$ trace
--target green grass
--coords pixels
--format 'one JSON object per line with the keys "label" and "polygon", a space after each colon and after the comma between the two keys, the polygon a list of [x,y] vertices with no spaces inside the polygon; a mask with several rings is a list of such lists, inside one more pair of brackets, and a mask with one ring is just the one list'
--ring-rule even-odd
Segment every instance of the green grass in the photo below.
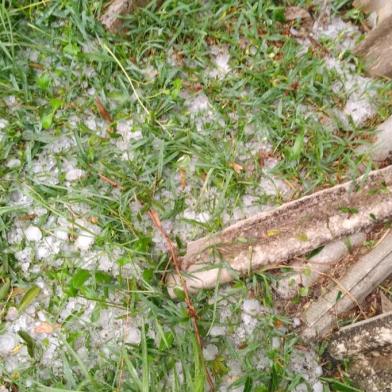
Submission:
{"label": "green grass", "polygon": [[[170,222],[174,228],[172,236],[183,253],[186,239],[219,230],[242,203],[243,196],[253,196],[259,207],[279,203],[287,197],[283,191],[271,196],[259,185],[266,174],[259,162],[259,147],[269,143],[270,155],[280,162],[268,176],[285,180],[294,188],[293,198],[357,175],[359,163],[372,167],[367,158],[356,154],[355,148],[369,139],[371,132],[367,126],[345,128],[330,115],[335,108],[342,109],[347,98],[344,93],[335,94],[331,88],[340,76],[327,68],[320,53],[311,49],[299,56],[300,45],[285,32],[284,13],[285,5],[310,5],[310,1],[165,1],[157,12],[153,4],[126,17],[124,33],[117,35],[107,34],[97,20],[103,6],[102,2],[59,1],[33,2],[3,0],[0,6],[0,117],[9,122],[0,138],[0,279],[1,283],[0,332],[6,331],[6,311],[21,300],[21,295],[11,296],[11,288],[30,289],[41,277],[53,294],[47,300],[32,298],[55,324],[70,300],[85,298],[95,304],[88,320],[83,319],[83,309],[75,309],[63,320],[57,336],[62,346],[62,370],[43,374],[42,355],[50,344],[48,339],[29,338],[31,331],[27,329],[24,341],[32,355],[31,365],[8,375],[0,366],[4,383],[15,385],[20,391],[31,389],[49,391],[66,390],[125,391],[204,391],[206,365],[219,385],[229,370],[228,359],[234,359],[242,365],[242,376],[232,382],[246,391],[291,391],[303,380],[288,369],[297,339],[296,335],[276,326],[289,326],[289,319],[270,313],[260,319],[258,331],[239,349],[227,336],[212,339],[221,352],[214,361],[203,363],[185,306],[169,298],[161,278],[169,258],[154,245],[155,231],[146,213],[151,208],[157,209],[163,222]],[[56,228],[50,219],[63,217],[72,223],[69,231],[71,244],[81,227],[93,221],[101,230],[95,241],[95,249],[103,254],[121,254],[116,263],[120,272],[116,275],[97,269],[86,269],[84,259],[73,247],[41,261],[34,255],[30,265],[38,267],[24,274],[14,253],[32,245],[23,240],[10,245],[7,238],[15,222],[40,206],[47,212],[31,220],[49,237]],[[228,330],[233,333],[240,322],[240,303],[252,290],[264,306],[272,307],[271,276],[258,276],[236,281],[227,291],[203,292],[193,297],[203,337],[227,306],[219,303],[236,297]],[[99,329],[99,317],[106,309],[117,309],[116,317],[136,320],[141,332],[140,345],[108,343],[109,356],[94,346],[94,335]],[[185,94],[196,95],[200,89],[208,97],[211,114],[200,131],[186,104]],[[211,44],[228,47],[231,71],[221,80],[207,76],[213,64],[209,49]],[[133,158],[125,160],[116,144],[120,139],[115,125],[122,120],[130,120],[134,137],[126,151]],[[380,105],[376,121],[386,118],[391,111],[384,93],[391,85],[383,82],[378,88]],[[72,184],[66,184],[64,168],[72,161],[87,174]],[[11,194],[19,189],[32,198],[32,204],[23,209],[10,204]],[[111,126],[100,121],[95,102],[97,94],[114,120]],[[210,215],[205,223],[182,217],[188,208]],[[75,141],[69,148],[49,153],[50,146],[59,144],[64,136]],[[40,179],[35,171],[37,160],[49,164],[48,176]],[[268,366],[256,372],[255,366],[261,354],[267,358]],[[93,358],[80,358],[79,346],[85,346]],[[329,116],[336,129],[333,133],[321,121]],[[21,165],[12,169],[6,166],[10,159],[20,159]],[[270,341],[278,335],[284,343],[274,349]],[[144,75],[150,66],[157,71],[154,79]],[[120,186],[116,189],[102,179],[102,175]],[[126,274],[126,269],[133,266],[141,273]],[[334,42],[324,42],[325,47],[333,53]],[[91,130],[90,116],[100,123]],[[48,182],[57,169],[57,183]],[[182,189],[180,177],[186,177],[186,189]],[[336,12],[346,5],[336,1]],[[239,164],[243,170],[235,170],[233,163]]]}

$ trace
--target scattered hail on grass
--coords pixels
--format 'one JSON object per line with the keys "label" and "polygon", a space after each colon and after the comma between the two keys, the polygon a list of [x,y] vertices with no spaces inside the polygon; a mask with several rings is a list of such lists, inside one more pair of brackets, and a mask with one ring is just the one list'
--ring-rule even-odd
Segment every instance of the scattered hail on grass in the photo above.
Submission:
{"label": "scattered hail on grass", "polygon": [[331,40],[335,43],[334,50],[339,57],[326,57],[326,63],[328,68],[335,71],[339,75],[340,81],[335,83],[333,87],[335,94],[344,91],[348,99],[343,110],[344,115],[351,119],[356,126],[361,126],[377,112],[374,102],[374,98],[376,97],[377,83],[370,79],[357,74],[355,65],[339,58],[347,51],[353,50],[361,35],[358,27],[350,23],[344,21],[339,17],[331,17],[327,23],[319,21],[313,26],[313,34],[316,39],[326,39]]}
{"label": "scattered hail on grass", "polygon": [[[305,92],[306,99],[296,98],[296,79],[307,76],[307,70],[322,63],[337,74],[331,91],[348,97],[339,114],[359,126],[375,113],[373,83],[359,75],[355,67],[347,63],[340,54],[351,48],[359,35],[358,28],[335,17],[313,27],[316,39],[334,41],[330,53],[322,62],[306,64],[289,82],[278,66],[282,36],[264,39],[266,32],[252,26],[253,10],[237,7],[214,11],[221,16],[208,16],[211,27],[238,10],[245,25],[238,27],[240,44],[187,42],[206,27],[191,24],[198,12],[190,12],[184,25],[184,41],[171,43],[171,26],[143,30],[157,21],[140,19],[128,32],[133,37],[118,37],[115,47],[129,79],[118,71],[116,62],[104,52],[96,34],[88,35],[94,24],[87,10],[78,22],[68,21],[68,4],[66,8],[67,22],[60,16],[41,14],[31,39],[36,41],[33,49],[21,52],[28,63],[21,74],[32,74],[31,84],[25,90],[13,87],[0,95],[0,145],[7,143],[0,203],[11,210],[4,222],[4,252],[13,290],[1,312],[0,347],[0,379],[27,387],[56,380],[56,386],[77,390],[81,373],[94,389],[91,373],[111,390],[131,374],[133,383],[149,376],[166,387],[181,391],[182,382],[192,380],[189,362],[196,351],[184,305],[168,299],[160,276],[168,268],[165,241],[150,224],[146,210],[152,206],[160,212],[163,227],[182,249],[185,242],[291,198],[294,190],[279,170],[295,173],[301,148],[312,141],[304,133],[320,120],[320,110],[307,101],[322,88],[316,75]],[[293,391],[305,391],[308,386],[317,392],[323,387],[319,379],[322,373],[313,349],[297,350],[289,326],[300,327],[300,319],[282,319],[268,301],[269,283],[258,276],[257,287],[267,291],[255,299],[240,279],[236,284],[195,298],[202,326],[204,359],[221,382],[220,391],[242,391],[250,382],[263,383],[273,371],[279,373],[284,383],[296,379]],[[111,125],[96,113],[95,96],[102,96],[114,120]],[[306,55],[311,43],[303,41],[303,47],[288,48],[292,63],[300,50]],[[296,177],[306,177],[316,153]],[[47,45],[47,38],[60,33],[63,38]],[[331,101],[317,103],[332,114]],[[107,378],[108,371],[121,375],[113,382]],[[280,15],[280,8],[273,7],[265,13]],[[332,123],[331,132],[337,129],[335,118],[325,119]],[[142,58],[143,67],[138,69],[137,58]],[[130,79],[136,86],[135,92],[129,85]],[[161,24],[169,17],[165,10]],[[148,12],[139,18],[150,18]],[[78,10],[70,13],[77,18]]]}

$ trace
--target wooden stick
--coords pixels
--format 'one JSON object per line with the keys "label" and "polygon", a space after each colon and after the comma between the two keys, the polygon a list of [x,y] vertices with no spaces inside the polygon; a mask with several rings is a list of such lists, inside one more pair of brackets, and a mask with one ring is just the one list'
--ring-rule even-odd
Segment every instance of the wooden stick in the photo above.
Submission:
{"label": "wooden stick", "polygon": [[389,234],[380,244],[369,253],[361,258],[357,263],[352,266],[342,279],[339,280],[339,285],[335,285],[331,290],[309,306],[304,315],[305,323],[306,326],[303,332],[303,337],[309,339],[320,336],[325,336],[336,326],[336,322],[338,315],[349,310],[359,303],[392,273],[392,234]]}
{"label": "wooden stick", "polygon": [[[182,264],[183,277],[190,292],[203,288],[213,288],[218,283],[229,282],[239,275],[244,275],[268,265],[280,264],[306,253],[334,240],[356,233],[392,218],[392,165],[383,169],[374,171],[353,181],[348,182],[283,205],[275,210],[263,212],[253,217],[239,222],[216,234],[189,243]],[[173,274],[168,279],[169,290],[173,295],[173,288],[180,285],[177,275]]]}

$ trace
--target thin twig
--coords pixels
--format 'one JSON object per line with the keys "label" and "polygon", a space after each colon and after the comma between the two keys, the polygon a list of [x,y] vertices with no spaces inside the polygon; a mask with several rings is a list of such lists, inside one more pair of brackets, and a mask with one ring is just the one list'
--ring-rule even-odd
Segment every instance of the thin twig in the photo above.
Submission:
{"label": "thin twig", "polygon": [[[164,239],[166,244],[167,249],[169,253],[171,261],[180,280],[182,288],[184,292],[185,296],[185,301],[187,308],[188,314],[191,318],[195,334],[196,340],[200,350],[200,355],[202,355],[202,342],[199,330],[197,319],[198,318],[197,313],[194,307],[188,291],[186,283],[182,275],[181,270],[181,266],[180,261],[178,258],[176,249],[173,243],[168,235],[162,226],[158,213],[154,210],[148,210],[148,214],[154,225],[160,233]],[[215,389],[212,378],[206,366],[204,366],[207,379],[208,383],[210,387],[211,391],[215,391]]]}
{"label": "thin twig", "polygon": [[98,174],[100,179],[104,182],[112,186],[112,187],[121,189],[122,188],[120,184],[113,180],[109,178],[102,174]]}

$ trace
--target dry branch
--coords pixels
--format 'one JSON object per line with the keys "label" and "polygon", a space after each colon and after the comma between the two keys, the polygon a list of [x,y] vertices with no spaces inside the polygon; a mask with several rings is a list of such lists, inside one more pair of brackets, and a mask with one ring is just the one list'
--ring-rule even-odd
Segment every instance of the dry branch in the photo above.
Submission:
{"label": "dry branch", "polygon": [[368,71],[371,76],[382,77],[392,77],[392,15],[384,19],[373,31],[369,32],[365,40],[356,48],[355,53],[365,59]]}
{"label": "dry branch", "polygon": [[[279,264],[306,253],[331,241],[348,236],[391,218],[392,214],[392,165],[384,169],[374,171],[356,180],[345,183],[286,204],[274,210],[261,213],[251,218],[239,222],[216,234],[188,243],[187,251],[182,261],[183,276],[190,291],[195,291],[202,288],[212,288],[219,282],[229,282],[240,274],[245,274],[270,264]],[[168,285],[172,288],[180,285],[178,278],[174,273],[168,279]]]}
{"label": "dry branch", "polygon": [[369,253],[361,258],[357,263],[350,268],[347,272],[327,294],[321,297],[315,302],[310,305],[304,315],[305,323],[306,327],[303,332],[303,337],[308,338],[313,338],[319,336],[324,336],[330,332],[335,326],[339,315],[349,310],[359,303],[392,273],[392,234],[388,234],[380,244]]}

